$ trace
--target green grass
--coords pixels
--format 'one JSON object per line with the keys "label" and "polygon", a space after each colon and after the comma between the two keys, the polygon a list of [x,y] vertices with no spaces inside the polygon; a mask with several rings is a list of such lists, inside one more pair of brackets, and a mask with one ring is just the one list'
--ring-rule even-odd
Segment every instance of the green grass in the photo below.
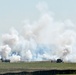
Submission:
{"label": "green grass", "polygon": [[5,72],[3,73],[10,72],[14,72],[27,71],[31,71],[44,70],[51,70],[52,69],[63,70],[67,69],[76,70],[76,63],[58,63],[44,62],[25,62],[11,63],[4,63],[0,62],[0,73],[1,73]]}

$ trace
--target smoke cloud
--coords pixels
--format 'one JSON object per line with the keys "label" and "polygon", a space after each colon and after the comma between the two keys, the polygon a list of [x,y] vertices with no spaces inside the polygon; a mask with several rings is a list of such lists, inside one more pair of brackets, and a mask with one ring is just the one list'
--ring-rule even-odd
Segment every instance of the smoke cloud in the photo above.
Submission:
{"label": "smoke cloud", "polygon": [[72,22],[71,20],[67,20],[60,22],[55,21],[52,13],[48,10],[48,6],[45,3],[41,4],[40,3],[36,6],[37,8],[40,12],[41,13],[40,18],[36,21],[35,21],[30,24],[29,22],[24,24],[26,25],[23,27],[22,28],[22,32],[20,33],[14,28],[10,29],[8,33],[2,35],[2,45],[0,47],[0,54],[1,58],[5,60],[6,59],[10,59],[11,62],[26,61],[37,61],[52,60],[54,59],[55,60],[59,58],[63,59],[63,61],[70,62],[76,62],[76,54],[75,56],[76,50],[76,27]]}

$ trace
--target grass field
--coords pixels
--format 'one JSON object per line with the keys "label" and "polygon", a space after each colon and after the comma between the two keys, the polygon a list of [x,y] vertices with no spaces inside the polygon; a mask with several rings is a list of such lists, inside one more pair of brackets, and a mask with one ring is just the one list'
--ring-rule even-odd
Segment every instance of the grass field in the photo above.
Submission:
{"label": "grass field", "polygon": [[[31,72],[41,70],[50,70],[54,69],[61,70],[65,70],[69,69],[76,70],[76,63],[52,63],[49,61],[47,62],[24,62],[10,63],[0,62],[0,73],[14,72],[19,72],[24,71]],[[73,75],[73,74],[72,73],[72,75]]]}

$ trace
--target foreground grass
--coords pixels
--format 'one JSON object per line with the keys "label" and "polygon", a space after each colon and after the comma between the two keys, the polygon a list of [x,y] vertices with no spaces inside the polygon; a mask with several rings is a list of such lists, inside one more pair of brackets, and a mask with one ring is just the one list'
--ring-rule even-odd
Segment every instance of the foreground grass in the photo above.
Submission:
{"label": "foreground grass", "polygon": [[76,63],[52,63],[48,61],[49,62],[24,62],[12,63],[8,63],[0,62],[0,73],[13,72],[15,72],[28,71],[26,72],[31,71],[46,70],[56,69],[59,70],[66,70],[67,69],[76,70]]}

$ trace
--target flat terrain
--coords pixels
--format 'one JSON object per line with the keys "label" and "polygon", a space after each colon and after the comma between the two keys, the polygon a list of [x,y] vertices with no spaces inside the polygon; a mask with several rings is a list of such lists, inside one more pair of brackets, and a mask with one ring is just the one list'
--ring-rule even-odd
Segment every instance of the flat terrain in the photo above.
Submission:
{"label": "flat terrain", "polygon": [[60,70],[65,70],[69,69],[72,70],[76,70],[76,63],[52,63],[49,61],[45,62],[21,62],[11,63],[7,62],[9,63],[5,62],[0,62],[0,73],[4,73],[13,72],[23,72],[21,71],[31,72],[41,70],[55,70],[53,69]]}

